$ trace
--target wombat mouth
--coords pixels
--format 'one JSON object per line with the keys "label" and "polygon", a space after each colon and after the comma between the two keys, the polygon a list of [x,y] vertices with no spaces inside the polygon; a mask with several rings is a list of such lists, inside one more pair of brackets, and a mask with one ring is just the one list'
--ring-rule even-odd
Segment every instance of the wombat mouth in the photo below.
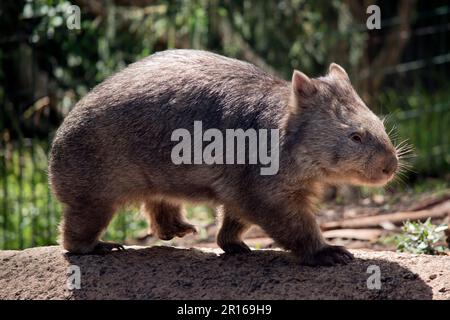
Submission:
{"label": "wombat mouth", "polygon": [[354,178],[352,182],[357,185],[371,186],[376,187],[380,187],[384,186],[388,183],[394,178],[395,174],[395,173],[389,174],[391,175],[381,174],[372,176],[368,176],[368,174],[367,173],[355,170],[353,176]]}
{"label": "wombat mouth", "polygon": [[341,172],[338,176],[334,175],[328,176],[330,182],[340,184],[349,184],[357,186],[382,187],[384,186],[394,179],[396,173],[388,174],[376,174],[370,175],[370,173],[355,169],[350,170]]}

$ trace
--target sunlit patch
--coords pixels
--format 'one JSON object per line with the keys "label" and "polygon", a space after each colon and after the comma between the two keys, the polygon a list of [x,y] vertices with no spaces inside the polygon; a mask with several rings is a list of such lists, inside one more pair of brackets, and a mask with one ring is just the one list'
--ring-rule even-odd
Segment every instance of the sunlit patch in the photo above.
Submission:
{"label": "sunlit patch", "polygon": [[[414,147],[410,144],[408,142],[409,139],[404,139],[394,144],[394,147],[398,161],[398,166],[394,176],[389,182],[386,187],[388,190],[390,186],[394,184],[406,184],[406,181],[408,172],[415,172],[412,168],[412,166],[409,162],[410,159],[415,157],[416,155],[414,152]],[[398,136],[397,127],[394,125],[388,133],[389,138],[393,141],[398,140]]]}

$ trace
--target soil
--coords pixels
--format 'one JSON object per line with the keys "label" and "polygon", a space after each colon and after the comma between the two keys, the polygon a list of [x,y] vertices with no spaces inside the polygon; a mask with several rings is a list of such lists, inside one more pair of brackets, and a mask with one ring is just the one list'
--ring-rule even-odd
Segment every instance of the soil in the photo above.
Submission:
{"label": "soil", "polygon": [[[0,299],[226,299],[450,299],[450,256],[435,256],[361,250],[352,250],[356,259],[348,265],[331,267],[301,267],[290,253],[279,250],[256,250],[249,254],[225,255],[218,250],[193,248],[189,249],[170,247],[129,247],[123,252],[116,251],[105,255],[70,255],[57,246],[32,248],[20,251],[0,251]],[[75,284],[73,266],[80,267],[80,288],[69,288],[68,283]]]}

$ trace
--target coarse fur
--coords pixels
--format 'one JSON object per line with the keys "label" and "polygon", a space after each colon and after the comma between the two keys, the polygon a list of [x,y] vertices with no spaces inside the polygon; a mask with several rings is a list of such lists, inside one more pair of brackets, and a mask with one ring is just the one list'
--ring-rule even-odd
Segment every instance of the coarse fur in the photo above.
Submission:
{"label": "coarse fur", "polygon": [[[315,205],[325,182],[382,185],[391,179],[397,168],[396,152],[385,131],[383,124],[366,106],[353,89],[346,73],[339,65],[331,64],[327,76],[313,79],[296,70],[290,83],[268,74],[251,64],[204,51],[188,50],[168,50],[150,56],[129,66],[98,85],[78,103],[65,119],[54,139],[50,157],[49,176],[53,191],[64,207],[60,240],[63,247],[72,253],[87,253],[112,250],[117,244],[101,242],[99,238],[118,208],[127,203],[142,203],[142,211],[148,216],[153,233],[165,240],[195,232],[195,228],[182,219],[180,201],[210,202],[221,206],[221,227],[217,239],[219,246],[227,253],[246,252],[250,249],[242,242],[242,235],[252,223],[261,226],[277,243],[296,254],[302,263],[312,265],[328,265],[348,262],[352,257],[344,248],[327,245],[314,218]],[[215,127],[223,132],[227,129],[280,129],[280,160],[278,175],[261,176],[257,165],[186,164],[176,165],[171,162],[171,149],[178,143],[170,140],[174,129],[185,128],[193,132],[193,121],[202,121],[204,130]]]}

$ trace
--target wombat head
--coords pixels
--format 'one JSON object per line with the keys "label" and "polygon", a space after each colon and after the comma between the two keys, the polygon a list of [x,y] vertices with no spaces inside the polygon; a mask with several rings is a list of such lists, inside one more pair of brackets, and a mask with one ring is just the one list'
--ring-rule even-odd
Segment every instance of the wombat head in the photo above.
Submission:
{"label": "wombat head", "polygon": [[300,165],[319,173],[327,182],[336,183],[349,183],[359,185],[371,185],[380,186],[385,184],[393,178],[398,168],[398,154],[387,134],[383,123],[364,103],[353,88],[345,70],[337,64],[332,63],[326,76],[313,79],[298,71],[294,71],[292,79],[292,97],[290,106],[292,114],[289,124],[291,131],[295,132],[296,157]]}

